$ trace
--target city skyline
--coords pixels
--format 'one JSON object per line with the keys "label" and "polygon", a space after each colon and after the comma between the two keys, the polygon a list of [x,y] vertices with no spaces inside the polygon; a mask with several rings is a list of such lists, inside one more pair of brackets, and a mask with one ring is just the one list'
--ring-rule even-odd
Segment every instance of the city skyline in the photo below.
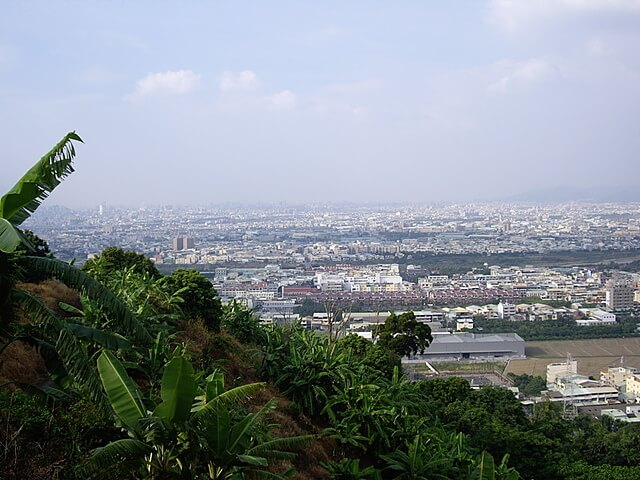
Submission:
{"label": "city skyline", "polygon": [[640,4],[633,0],[605,1],[491,1],[482,2],[420,3],[335,2],[318,5],[285,2],[274,5],[246,2],[183,5],[160,2],[113,3],[33,2],[8,5],[0,21],[0,122],[5,173],[0,184],[6,191],[23,172],[68,130],[76,130],[86,143],[78,146],[77,171],[47,202],[80,208],[105,202],[112,204],[311,202],[402,203],[462,202],[509,199],[527,192],[577,191],[574,200],[612,197],[621,189],[633,196],[638,187],[637,153],[640,144],[635,125],[640,112]]}

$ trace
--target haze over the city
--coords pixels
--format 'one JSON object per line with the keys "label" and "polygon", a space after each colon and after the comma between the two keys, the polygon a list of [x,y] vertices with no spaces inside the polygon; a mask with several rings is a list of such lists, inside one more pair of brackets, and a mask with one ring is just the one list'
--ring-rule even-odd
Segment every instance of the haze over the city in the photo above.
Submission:
{"label": "haze over the city", "polygon": [[0,121],[3,171],[0,188],[3,192],[68,130],[76,130],[86,142],[78,147],[76,171],[47,202],[80,208],[99,204],[182,204],[234,202],[422,202],[483,200],[550,196],[601,199],[634,193],[639,185],[640,117],[640,3],[636,0],[500,0],[455,2],[9,2],[0,18]]}

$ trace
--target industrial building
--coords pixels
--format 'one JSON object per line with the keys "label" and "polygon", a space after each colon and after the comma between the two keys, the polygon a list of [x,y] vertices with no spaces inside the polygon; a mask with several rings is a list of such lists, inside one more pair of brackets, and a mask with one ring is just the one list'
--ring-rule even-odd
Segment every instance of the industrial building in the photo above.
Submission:
{"label": "industrial building", "polygon": [[460,334],[452,334],[434,335],[433,341],[422,355],[418,355],[417,358],[433,361],[443,361],[467,359],[488,360],[499,358],[525,358],[525,341],[518,335],[514,333],[488,334],[458,333]]}

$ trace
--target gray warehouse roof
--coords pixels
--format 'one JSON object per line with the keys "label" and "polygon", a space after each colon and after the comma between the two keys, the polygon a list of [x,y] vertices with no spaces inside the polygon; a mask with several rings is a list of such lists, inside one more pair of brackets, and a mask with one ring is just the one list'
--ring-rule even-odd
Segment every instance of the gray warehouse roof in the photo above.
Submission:
{"label": "gray warehouse roof", "polygon": [[480,334],[464,333],[462,334],[440,335],[435,335],[432,343],[424,352],[425,355],[460,354],[468,353],[475,354],[499,354],[503,353],[514,354],[520,356],[524,356],[525,342],[520,336],[514,333],[492,334]]}

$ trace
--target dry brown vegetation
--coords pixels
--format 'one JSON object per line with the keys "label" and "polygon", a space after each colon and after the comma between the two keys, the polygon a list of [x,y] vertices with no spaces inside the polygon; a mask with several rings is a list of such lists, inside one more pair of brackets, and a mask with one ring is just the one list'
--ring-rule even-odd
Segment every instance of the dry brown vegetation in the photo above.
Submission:
{"label": "dry brown vegetation", "polygon": [[60,308],[59,304],[63,302],[81,309],[80,297],[77,291],[67,286],[56,280],[49,279],[38,283],[22,283],[18,285],[18,288],[29,292],[41,299],[46,306],[61,316],[68,316],[69,314]]}
{"label": "dry brown vegetation", "polygon": [[49,378],[44,361],[35,347],[20,341],[15,341],[6,347],[0,355],[0,384],[14,382],[31,385],[40,385],[46,382]]}

